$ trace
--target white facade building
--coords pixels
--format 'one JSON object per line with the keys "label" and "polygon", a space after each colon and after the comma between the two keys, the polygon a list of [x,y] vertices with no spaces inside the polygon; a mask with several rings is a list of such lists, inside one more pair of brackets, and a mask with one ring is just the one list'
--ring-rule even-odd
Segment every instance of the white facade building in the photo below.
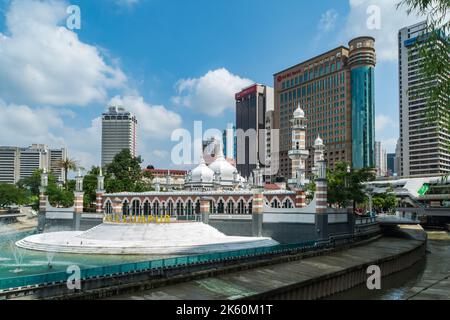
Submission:
{"label": "white facade building", "polygon": [[0,183],[13,184],[17,183],[20,178],[20,149],[16,147],[0,147]]}
{"label": "white facade building", "polygon": [[382,146],[381,142],[375,142],[375,164],[377,172],[377,176],[381,177],[387,175],[387,154],[386,150],[382,148]]}
{"label": "white facade building", "polygon": [[[418,42],[420,47],[420,37],[428,32],[426,22],[422,22],[402,29],[398,33],[399,49],[399,64],[400,122],[400,166],[398,176],[426,176],[432,174],[444,174],[450,172],[450,151],[446,145],[450,140],[450,134],[442,127],[430,122],[426,117],[427,101],[426,91],[438,78],[427,82],[419,73],[422,60],[417,47]],[[443,121],[450,116],[450,111],[448,107],[439,116],[439,121]]]}
{"label": "white facade building", "polygon": [[133,114],[125,110],[123,107],[111,106],[107,112],[103,113],[102,118],[102,167],[112,162],[113,158],[124,149],[128,149],[134,158],[136,154],[137,119]]}
{"label": "white facade building", "polygon": [[65,148],[57,149],[51,149],[47,146],[43,144],[34,144],[27,148],[13,147],[0,147],[0,183],[14,184],[21,180],[32,176],[35,171],[44,169],[53,174],[55,178],[63,182],[65,179],[65,172],[60,166],[60,162],[67,159],[67,151]]}

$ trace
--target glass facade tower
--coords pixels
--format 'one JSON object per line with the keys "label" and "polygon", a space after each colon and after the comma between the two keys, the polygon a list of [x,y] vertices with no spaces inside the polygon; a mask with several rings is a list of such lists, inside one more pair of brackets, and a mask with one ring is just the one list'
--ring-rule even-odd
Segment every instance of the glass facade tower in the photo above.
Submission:
{"label": "glass facade tower", "polygon": [[374,123],[374,67],[360,67],[351,70],[352,102],[352,162],[354,168],[374,167],[375,163],[374,154],[375,132]]}
{"label": "glass facade tower", "polygon": [[352,167],[358,169],[368,167],[375,167],[375,125],[374,70],[376,62],[374,44],[374,39],[370,37],[360,37],[350,41],[349,46],[350,50],[349,57],[349,64],[351,72],[351,83],[352,137]]}

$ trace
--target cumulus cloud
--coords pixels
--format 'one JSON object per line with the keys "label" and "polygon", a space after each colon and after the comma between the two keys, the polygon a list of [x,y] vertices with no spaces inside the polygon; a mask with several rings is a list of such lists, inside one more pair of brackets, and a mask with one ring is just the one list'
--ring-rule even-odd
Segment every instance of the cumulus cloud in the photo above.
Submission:
{"label": "cumulus cloud", "polygon": [[135,114],[138,119],[138,129],[142,139],[146,139],[150,138],[157,139],[164,139],[170,137],[173,130],[179,128],[182,122],[181,116],[175,112],[171,111],[160,105],[151,105],[144,101],[143,97],[139,96],[116,96],[110,100],[109,105],[122,106],[127,110]]}
{"label": "cumulus cloud", "polygon": [[45,144],[52,148],[59,148],[64,147],[68,148],[70,157],[76,158],[84,168],[88,168],[99,163],[100,152],[101,126],[101,118],[94,119],[87,128],[74,128],[66,125],[63,118],[67,115],[67,111],[55,108],[34,108],[24,105],[8,104],[0,99],[0,127],[4,134],[0,135],[0,145],[4,145],[25,147],[35,143]]}
{"label": "cumulus cloud", "polygon": [[11,2],[6,15],[6,32],[0,35],[0,96],[4,99],[11,102],[29,104],[42,104],[55,106],[66,105],[86,105],[92,102],[106,102],[108,89],[124,87],[127,78],[119,68],[107,63],[96,47],[81,42],[76,33],[67,29],[64,25],[67,18],[66,11],[68,4],[62,1],[49,0],[45,1],[21,0],[16,0]]}
{"label": "cumulus cloud", "polygon": [[254,83],[252,80],[240,77],[231,73],[226,68],[221,68],[208,72],[199,78],[182,79],[177,82],[176,89],[178,95],[172,98],[173,102],[178,105],[187,107],[198,112],[211,116],[221,116],[225,110],[232,110],[235,106],[235,102],[234,98],[236,93],[242,89]]}
{"label": "cumulus cloud", "polygon": [[338,13],[333,9],[328,9],[324,14],[323,13],[319,22],[318,29],[323,32],[327,32],[333,30],[336,24],[338,16]]}
{"label": "cumulus cloud", "polygon": [[376,40],[377,58],[382,61],[396,61],[398,57],[398,31],[402,28],[418,22],[424,20],[424,17],[419,17],[413,14],[408,16],[406,9],[402,7],[397,10],[396,5],[399,1],[387,0],[349,0],[350,10],[344,30],[344,37],[348,40],[354,37],[365,35],[373,36]]}

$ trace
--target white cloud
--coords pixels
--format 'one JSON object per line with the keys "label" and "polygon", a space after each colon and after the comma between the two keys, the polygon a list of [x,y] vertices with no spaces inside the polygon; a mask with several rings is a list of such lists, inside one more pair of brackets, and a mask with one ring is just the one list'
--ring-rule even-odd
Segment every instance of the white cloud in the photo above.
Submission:
{"label": "white cloud", "polygon": [[6,32],[0,35],[0,96],[5,100],[17,103],[55,105],[85,105],[92,102],[104,102],[107,98],[108,89],[123,87],[126,82],[126,77],[118,67],[107,64],[97,48],[79,41],[77,34],[62,26],[67,18],[66,8],[68,4],[62,1],[49,0],[43,1],[21,0],[14,0],[11,4],[6,14]]}
{"label": "white cloud", "polygon": [[[54,143],[60,143],[63,141],[55,135],[50,133],[50,129],[62,129],[64,126],[63,122],[57,112],[49,108],[41,108],[34,110],[24,105],[6,104],[4,101],[0,100],[0,126],[2,133],[0,136],[0,145],[8,145],[12,146],[21,145],[26,145],[39,142],[40,141],[48,141]],[[29,137],[34,137],[32,142]]]}
{"label": "white cloud", "polygon": [[[365,35],[373,36],[376,40],[377,58],[382,61],[396,61],[398,57],[398,31],[402,28],[426,19],[412,14],[409,17],[406,12],[406,8],[400,7],[397,11],[396,4],[400,1],[386,0],[349,0],[350,10],[345,27],[343,36],[348,40],[354,37]],[[377,10],[379,10],[379,21],[377,18]],[[379,28],[372,28],[379,23]]]}
{"label": "white cloud", "polygon": [[162,139],[170,137],[173,130],[179,128],[182,122],[180,115],[167,109],[163,106],[157,105],[156,106],[150,105],[144,101],[143,97],[139,96],[116,96],[110,100],[109,105],[125,106],[125,109],[135,114],[138,120],[138,130],[143,140],[152,139]]}
{"label": "white cloud", "polygon": [[327,32],[333,30],[336,24],[338,16],[338,13],[333,9],[328,9],[324,14],[323,13],[319,22],[318,29],[323,32]]}
{"label": "white cloud", "polygon": [[394,129],[397,128],[397,123],[391,118],[387,116],[383,115],[377,115],[375,119],[375,127],[376,131],[381,131],[386,129],[386,128],[390,129]]}
{"label": "white cloud", "polygon": [[232,110],[235,106],[235,94],[245,87],[254,83],[252,80],[240,77],[231,73],[226,68],[221,68],[208,72],[200,78],[180,79],[176,85],[178,95],[171,99],[176,104],[190,108],[200,113],[206,114],[210,116],[221,116],[226,109]]}
{"label": "white cloud", "polygon": [[68,148],[69,156],[79,160],[81,165],[86,168],[99,163],[100,152],[101,126],[101,118],[93,120],[90,127],[86,128],[76,129],[65,125],[63,118],[67,111],[51,108],[31,108],[25,105],[7,104],[0,100],[0,127],[3,133],[0,137],[0,145],[25,147],[35,143],[45,144],[52,148],[59,148],[64,147]]}

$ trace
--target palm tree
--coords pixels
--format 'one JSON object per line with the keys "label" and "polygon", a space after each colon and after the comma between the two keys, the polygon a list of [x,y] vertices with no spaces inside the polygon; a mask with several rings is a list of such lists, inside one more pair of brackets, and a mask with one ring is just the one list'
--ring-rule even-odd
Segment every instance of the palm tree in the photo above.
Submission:
{"label": "palm tree", "polygon": [[79,168],[79,163],[77,160],[73,159],[66,158],[65,160],[59,160],[57,164],[60,169],[64,170],[65,180],[65,185],[67,188],[68,182],[68,175],[69,171],[75,171]]}

